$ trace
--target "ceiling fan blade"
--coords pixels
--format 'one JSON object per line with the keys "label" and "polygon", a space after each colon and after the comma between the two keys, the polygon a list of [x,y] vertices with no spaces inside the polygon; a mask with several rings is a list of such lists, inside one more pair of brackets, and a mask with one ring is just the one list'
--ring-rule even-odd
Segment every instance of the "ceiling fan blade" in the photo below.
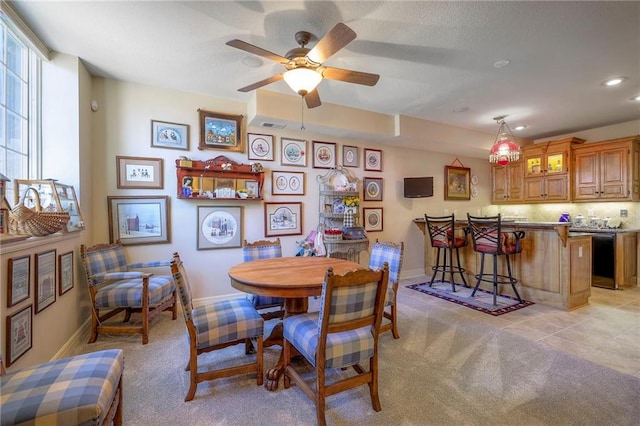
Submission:
{"label": "ceiling fan blade", "polygon": [[283,63],[288,63],[289,60],[280,55],[274,53],[261,48],[251,44],[238,39],[227,41],[227,45],[265,58],[269,59],[276,62]]}
{"label": "ceiling fan blade", "polygon": [[318,64],[322,63],[357,37],[356,33],[349,27],[342,23],[338,23],[306,54],[307,58]]}
{"label": "ceiling fan blade", "polygon": [[321,103],[320,98],[316,87],[316,89],[308,93],[304,96],[306,104],[309,109],[317,107],[321,105]]}
{"label": "ceiling fan blade", "polygon": [[282,79],[284,73],[280,73],[272,76],[268,78],[252,84],[239,89],[238,90],[238,91],[243,92],[248,92],[257,89],[261,87],[278,81]]}
{"label": "ceiling fan blade", "polygon": [[357,71],[330,67],[322,67],[322,75],[324,78],[370,86],[374,86],[378,81],[380,77],[379,75]]}

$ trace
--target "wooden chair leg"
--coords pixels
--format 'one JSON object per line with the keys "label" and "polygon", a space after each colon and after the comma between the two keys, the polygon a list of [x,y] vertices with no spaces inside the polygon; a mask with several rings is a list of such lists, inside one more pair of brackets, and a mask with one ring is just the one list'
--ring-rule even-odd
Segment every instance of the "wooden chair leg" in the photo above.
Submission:
{"label": "wooden chair leg", "polygon": [[398,329],[397,312],[397,303],[394,302],[391,306],[391,314],[392,328],[392,332],[394,339],[398,339],[400,338]]}
{"label": "wooden chair leg", "polygon": [[260,386],[263,384],[263,376],[264,378],[263,369],[263,336],[258,336],[257,340],[256,338],[257,344],[257,385]]}
{"label": "wooden chair leg", "polygon": [[381,411],[381,405],[379,397],[378,388],[378,381],[377,358],[377,352],[374,351],[374,356],[370,360],[370,364],[369,368],[371,373],[371,381],[369,384],[372,403],[373,408],[377,412]]}
{"label": "wooden chair leg", "polygon": [[290,364],[291,358],[291,350],[290,343],[285,339],[283,339],[283,380],[284,388],[286,389],[290,388],[290,378],[287,370],[288,370]]}
{"label": "wooden chair leg", "polygon": [[326,426],[326,421],[325,410],[326,406],[325,399],[325,379],[324,368],[321,368],[321,365],[316,367],[317,374],[317,378],[315,398],[317,417],[317,422],[318,426]]}
{"label": "wooden chair leg", "polygon": [[197,387],[197,353],[192,351],[190,357],[189,365],[190,375],[190,386],[184,401],[186,402],[191,401],[194,397]]}

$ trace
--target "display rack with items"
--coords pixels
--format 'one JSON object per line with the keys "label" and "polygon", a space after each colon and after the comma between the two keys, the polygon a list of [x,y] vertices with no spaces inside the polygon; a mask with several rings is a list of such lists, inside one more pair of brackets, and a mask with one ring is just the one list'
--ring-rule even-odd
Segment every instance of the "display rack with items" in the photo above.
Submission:
{"label": "display rack with items", "polygon": [[262,200],[262,194],[264,179],[264,172],[261,163],[247,164],[240,164],[221,155],[213,159],[203,161],[183,159],[176,159],[177,187],[177,198],[184,199],[223,199]]}
{"label": "display rack with items", "polygon": [[369,242],[364,232],[364,228],[359,226],[359,207],[360,201],[359,180],[341,166],[337,166],[321,176],[316,176],[319,184],[319,231],[323,233],[323,239],[328,257],[337,257],[344,258],[354,261],[359,261],[359,252],[368,250]]}
{"label": "display rack with items", "polygon": [[[22,200],[25,207],[32,209],[36,208],[36,198],[39,198],[41,209],[44,212],[65,212],[69,214],[69,220],[62,232],[73,232],[85,229],[83,218],[80,209],[75,190],[72,185],[63,184],[54,179],[33,180],[21,179],[16,179],[14,182],[14,201],[16,206]],[[37,197],[24,193],[28,191],[33,192],[28,188],[33,188],[39,196]]]}

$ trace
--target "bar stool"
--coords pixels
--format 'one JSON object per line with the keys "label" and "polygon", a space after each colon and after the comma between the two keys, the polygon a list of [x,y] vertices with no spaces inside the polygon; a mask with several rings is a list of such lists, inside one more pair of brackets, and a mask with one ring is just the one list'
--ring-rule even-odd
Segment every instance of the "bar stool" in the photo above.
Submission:
{"label": "bar stool", "polygon": [[[455,221],[454,214],[446,216],[429,216],[425,214],[426,223],[432,247],[437,249],[435,266],[432,267],[433,273],[429,286],[431,287],[438,272],[442,273],[441,282],[446,282],[445,277],[446,273],[450,274],[450,282],[452,287],[452,291],[455,292],[455,288],[454,273],[459,273],[466,288],[468,286],[464,275],[465,269],[461,267],[459,252],[459,248],[467,246],[468,242],[467,236],[468,232],[467,227],[463,228],[464,232],[464,237],[455,237]],[[457,261],[457,267],[453,263],[453,251],[455,250]],[[440,264],[440,258],[441,250],[444,250],[443,262]]]}
{"label": "bar stool", "polygon": [[[470,297],[474,297],[477,290],[481,282],[493,283],[493,306],[497,305],[497,299],[498,285],[505,284],[510,284],[518,300],[523,303],[515,285],[519,281],[513,277],[510,262],[510,255],[516,254],[521,252],[521,246],[520,241],[525,235],[524,231],[501,232],[501,215],[486,217],[475,217],[467,214],[468,220],[468,226],[472,235],[473,247],[474,251],[481,254],[480,273],[474,276],[478,280]],[[497,260],[498,256],[504,256],[506,260],[507,271],[508,275],[498,274],[497,269]],[[488,274],[484,274],[484,262],[485,254],[491,255],[493,259],[493,272]]]}

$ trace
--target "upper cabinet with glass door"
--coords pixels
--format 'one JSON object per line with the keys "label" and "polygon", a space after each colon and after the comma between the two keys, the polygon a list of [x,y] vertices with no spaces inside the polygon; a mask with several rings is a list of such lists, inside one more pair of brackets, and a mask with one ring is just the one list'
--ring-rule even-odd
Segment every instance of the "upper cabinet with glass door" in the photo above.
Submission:
{"label": "upper cabinet with glass door", "polygon": [[522,147],[524,169],[524,193],[523,202],[570,202],[572,182],[570,176],[572,169],[571,162],[573,145],[584,143],[583,139],[573,137],[564,139]]}
{"label": "upper cabinet with glass door", "polygon": [[[73,186],[60,183],[53,179],[35,180],[24,180],[16,179],[14,182],[14,206],[23,201],[25,206],[32,209],[36,209],[36,204],[39,198],[40,207],[42,211],[56,211],[60,212],[64,211],[69,213],[70,219],[67,225],[66,232],[73,232],[83,230],[85,227],[76,194]],[[31,191],[27,191],[28,188],[33,188],[37,191],[37,196]]]}

